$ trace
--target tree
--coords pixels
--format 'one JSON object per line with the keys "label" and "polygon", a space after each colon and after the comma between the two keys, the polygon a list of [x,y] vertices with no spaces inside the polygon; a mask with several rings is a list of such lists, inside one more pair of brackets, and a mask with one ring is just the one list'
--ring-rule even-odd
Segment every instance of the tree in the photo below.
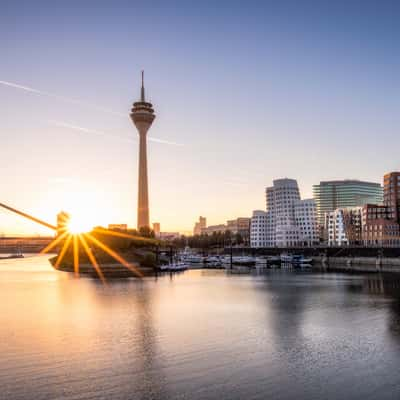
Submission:
{"label": "tree", "polygon": [[235,237],[235,241],[237,245],[239,245],[243,244],[244,241],[242,235],[240,233],[236,233]]}
{"label": "tree", "polygon": [[154,238],[155,236],[154,231],[149,228],[150,227],[145,226],[140,228],[139,231],[140,236],[151,238]]}

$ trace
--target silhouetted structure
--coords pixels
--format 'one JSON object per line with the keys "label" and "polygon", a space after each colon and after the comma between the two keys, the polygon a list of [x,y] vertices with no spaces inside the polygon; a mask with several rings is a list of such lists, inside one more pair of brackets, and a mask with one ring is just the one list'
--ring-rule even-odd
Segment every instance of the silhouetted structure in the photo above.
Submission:
{"label": "silhouetted structure", "polygon": [[5,203],[0,203],[0,207],[4,208],[19,215],[37,223],[46,227],[53,230],[57,231],[57,226],[50,224],[33,216],[21,211],[9,206],[4,204]]}

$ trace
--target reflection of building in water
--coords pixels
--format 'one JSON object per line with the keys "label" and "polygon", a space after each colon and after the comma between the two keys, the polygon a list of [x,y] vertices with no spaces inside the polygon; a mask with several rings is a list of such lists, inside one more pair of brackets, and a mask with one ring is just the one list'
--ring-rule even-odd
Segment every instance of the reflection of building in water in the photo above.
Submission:
{"label": "reflection of building in water", "polygon": [[391,296],[398,297],[400,293],[400,276],[392,275],[384,276],[386,275],[376,275],[369,277],[365,278],[363,282],[363,291],[364,291],[370,294],[383,294]]}
{"label": "reflection of building in water", "polygon": [[161,400],[169,397],[165,383],[166,379],[162,372],[164,367],[161,364],[161,354],[158,348],[157,337],[157,331],[154,326],[153,318],[156,311],[154,308],[154,292],[145,285],[141,285],[141,288],[136,288],[133,302],[134,310],[132,310],[136,315],[134,322],[132,338],[135,342],[136,351],[133,357],[141,366],[140,369],[139,380],[132,383],[131,391],[126,398],[131,398],[132,393],[142,393],[137,398],[149,398],[157,400]]}
{"label": "reflection of building in water", "polygon": [[400,290],[400,276],[394,275],[373,275],[375,276],[366,277],[363,286],[363,290],[370,295],[384,295],[393,299],[390,303],[388,324],[389,330],[400,341],[400,296],[399,298]]}

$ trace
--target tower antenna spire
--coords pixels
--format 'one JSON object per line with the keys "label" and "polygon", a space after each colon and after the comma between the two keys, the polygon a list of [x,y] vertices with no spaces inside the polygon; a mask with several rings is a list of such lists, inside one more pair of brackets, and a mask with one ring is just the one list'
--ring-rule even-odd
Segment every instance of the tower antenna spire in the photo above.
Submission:
{"label": "tower antenna spire", "polygon": [[144,70],[142,70],[141,73],[142,84],[141,89],[141,101],[144,102],[145,102],[145,97],[144,80]]}

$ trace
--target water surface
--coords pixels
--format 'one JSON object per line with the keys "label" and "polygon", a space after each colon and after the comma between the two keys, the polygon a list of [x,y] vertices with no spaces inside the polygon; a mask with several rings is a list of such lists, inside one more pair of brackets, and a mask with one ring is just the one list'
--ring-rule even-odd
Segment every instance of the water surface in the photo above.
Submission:
{"label": "water surface", "polygon": [[109,282],[106,287],[94,279],[76,279],[68,274],[54,271],[43,256],[23,259],[0,261],[0,399],[302,399],[394,399],[400,397],[400,280],[396,277],[384,277],[377,275],[353,275],[282,271],[248,275],[227,275],[224,271],[196,270],[173,276]]}

